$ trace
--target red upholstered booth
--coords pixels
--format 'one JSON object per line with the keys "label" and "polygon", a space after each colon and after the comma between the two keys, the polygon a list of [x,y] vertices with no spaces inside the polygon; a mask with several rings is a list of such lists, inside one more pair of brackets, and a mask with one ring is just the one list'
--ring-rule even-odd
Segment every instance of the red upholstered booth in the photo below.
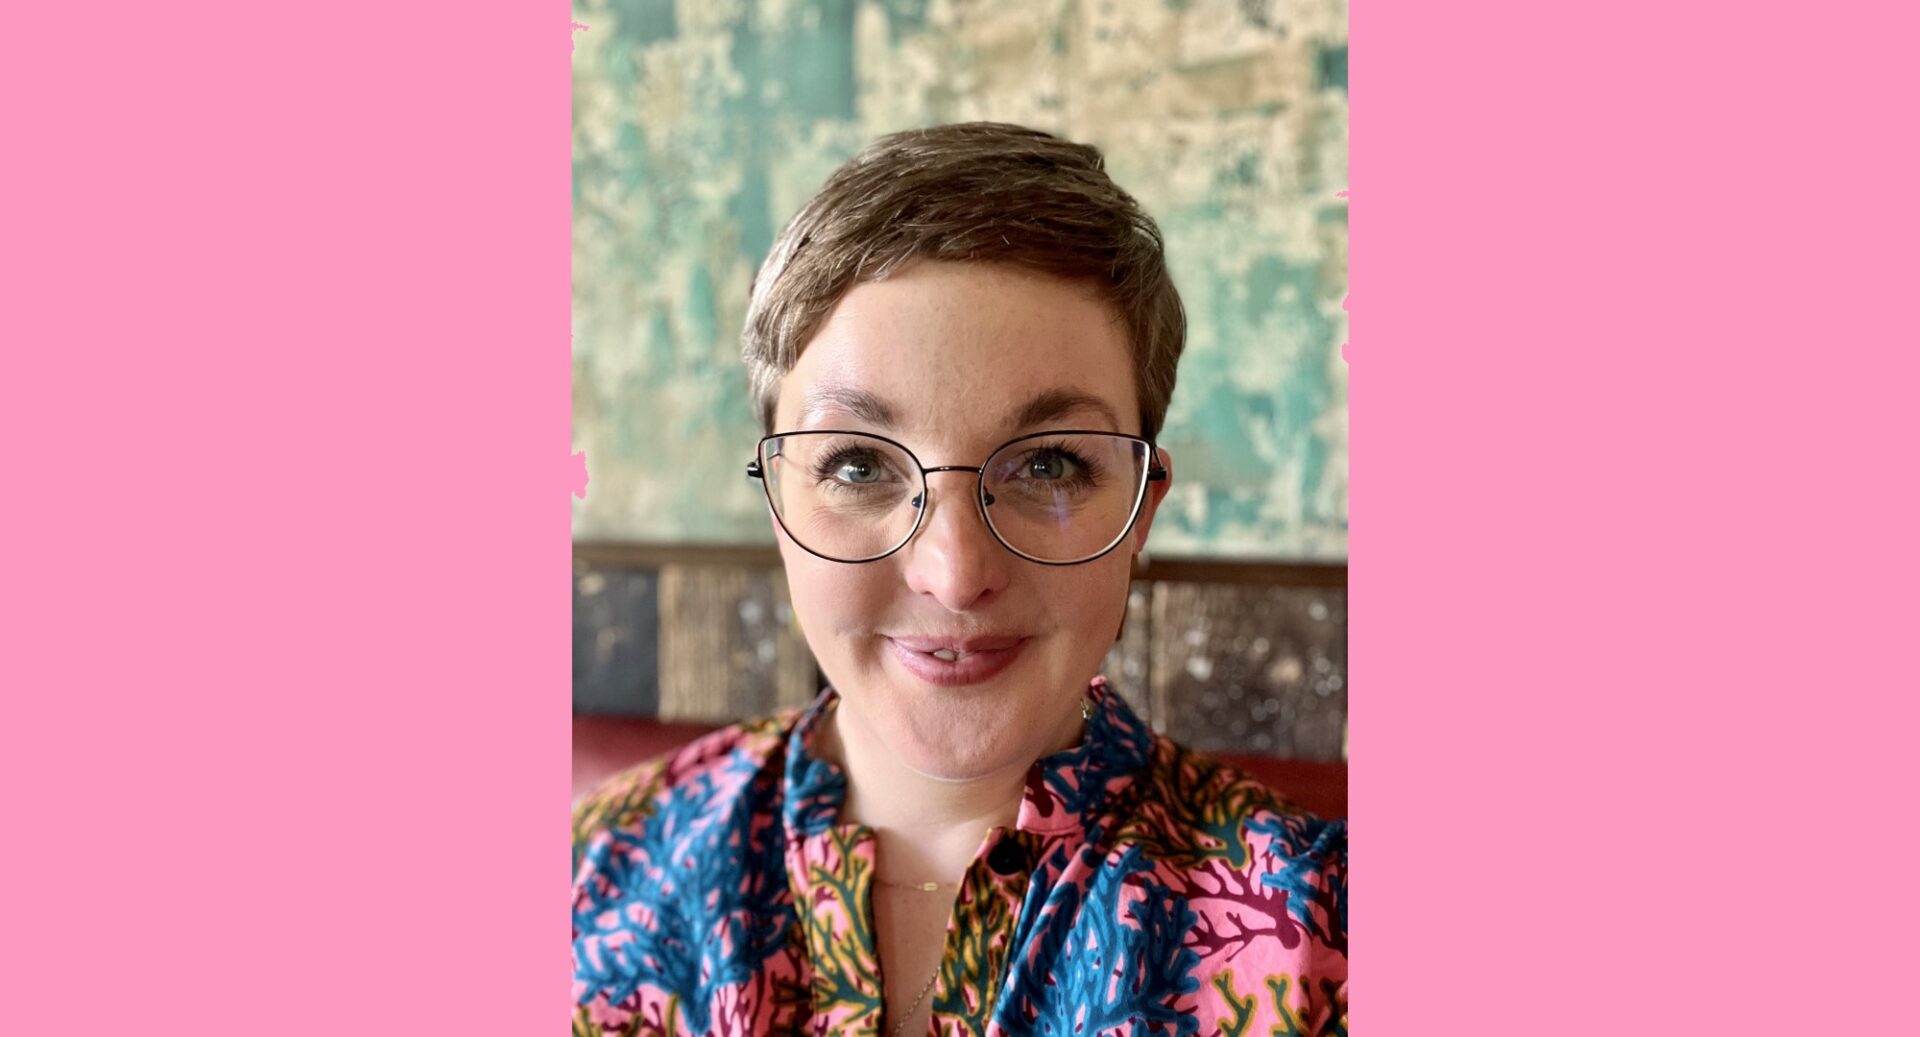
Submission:
{"label": "red upholstered booth", "polygon": [[[645,718],[585,715],[574,715],[572,735],[573,791],[575,798],[622,769],[666,753],[711,730],[713,725],[667,723]],[[1347,781],[1346,764],[1275,759],[1259,756],[1218,753],[1214,755],[1266,783],[1293,802],[1323,818],[1338,818],[1347,816]]]}

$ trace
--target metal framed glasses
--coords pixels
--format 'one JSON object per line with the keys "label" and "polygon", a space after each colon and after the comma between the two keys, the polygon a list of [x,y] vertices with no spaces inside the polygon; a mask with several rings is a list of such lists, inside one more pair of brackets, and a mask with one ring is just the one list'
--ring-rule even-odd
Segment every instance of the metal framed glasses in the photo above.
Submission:
{"label": "metal framed glasses", "polygon": [[907,447],[885,437],[861,432],[825,430],[777,434],[762,438],[746,474],[760,480],[773,513],[787,535],[804,550],[826,560],[849,563],[876,561],[898,551],[917,533],[927,512],[928,476],[942,471],[975,473],[974,500],[987,528],[1002,545],[1023,559],[1046,565],[1072,565],[1097,560],[1123,541],[1138,518],[1149,482],[1166,479],[1150,440],[1118,433],[1078,430],[1049,431],[1018,437],[997,448],[981,466],[923,466]]}

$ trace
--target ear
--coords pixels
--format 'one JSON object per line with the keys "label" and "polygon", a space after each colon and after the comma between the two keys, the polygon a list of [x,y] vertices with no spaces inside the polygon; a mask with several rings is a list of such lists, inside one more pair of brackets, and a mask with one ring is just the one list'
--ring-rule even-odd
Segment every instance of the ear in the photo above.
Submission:
{"label": "ear", "polygon": [[1170,490],[1173,479],[1173,466],[1170,453],[1156,445],[1155,453],[1159,466],[1167,473],[1164,479],[1148,482],[1146,497],[1142,504],[1142,510],[1133,530],[1133,552],[1136,556],[1145,549],[1151,526],[1158,507]]}

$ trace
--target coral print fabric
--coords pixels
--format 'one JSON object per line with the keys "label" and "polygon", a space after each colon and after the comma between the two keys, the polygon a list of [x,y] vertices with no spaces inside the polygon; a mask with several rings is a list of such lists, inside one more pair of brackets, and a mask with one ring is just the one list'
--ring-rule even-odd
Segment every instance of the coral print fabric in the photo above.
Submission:
{"label": "coral print fabric", "polygon": [[[932,1002],[931,1032],[944,1035],[1345,1035],[1347,1031],[1346,823],[1315,820],[1238,773],[1156,736],[1097,678],[1088,692],[1095,707],[1081,744],[1035,764],[1014,826],[987,833],[956,898]],[[582,801],[575,811],[573,905],[574,1035],[874,1035],[883,1033],[881,982],[871,910],[876,841],[872,830],[838,820],[846,781],[840,768],[813,756],[814,732],[836,699],[828,690],[809,708],[715,732],[667,760],[630,770]]]}

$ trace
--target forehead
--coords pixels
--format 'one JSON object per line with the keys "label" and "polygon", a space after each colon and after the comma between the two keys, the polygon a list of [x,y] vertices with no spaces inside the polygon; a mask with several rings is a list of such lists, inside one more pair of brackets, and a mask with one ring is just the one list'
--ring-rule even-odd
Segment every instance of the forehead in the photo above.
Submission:
{"label": "forehead", "polygon": [[879,427],[917,437],[933,434],[975,440],[1012,436],[1029,426],[1095,428],[1139,434],[1139,421],[1130,350],[1116,310],[1086,287],[1018,269],[978,264],[919,263],[879,282],[859,284],[845,295],[782,381],[776,404],[776,428]]}

